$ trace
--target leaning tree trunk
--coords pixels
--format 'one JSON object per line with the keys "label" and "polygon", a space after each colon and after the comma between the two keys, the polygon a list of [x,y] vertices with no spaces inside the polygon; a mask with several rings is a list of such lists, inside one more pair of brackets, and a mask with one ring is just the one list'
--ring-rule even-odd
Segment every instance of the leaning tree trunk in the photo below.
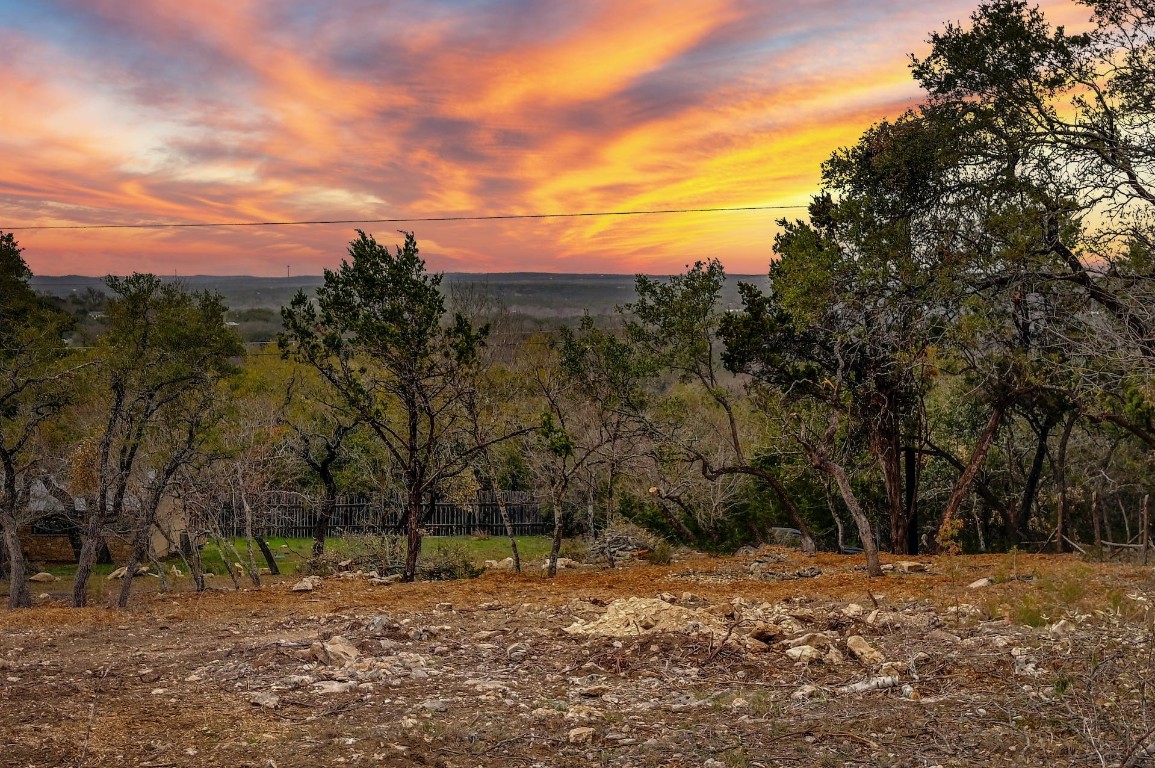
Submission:
{"label": "leaning tree trunk", "polygon": [[868,576],[875,577],[883,575],[878,551],[870,521],[862,509],[854,493],[845,470],[842,466],[823,457],[819,457],[817,462],[820,469],[833,477],[852,517],[856,523],[866,559]]}
{"label": "leaning tree trunk", "polygon": [[944,512],[936,537],[936,543],[940,547],[952,541],[954,533],[953,528],[954,521],[963,502],[969,495],[972,484],[991,447],[1006,410],[1006,404],[1000,401],[995,405],[966,465],[957,480]]}
{"label": "leaning tree trunk", "polygon": [[[1012,545],[1016,545],[1021,541],[1024,525],[1029,528],[1031,510],[1035,502],[1047,452],[1047,442],[1053,423],[1049,420],[1043,423],[1039,432],[1037,445],[1027,477],[1021,501],[1016,513],[1007,520],[1006,538]],[[1012,505],[1012,512],[1016,511]]]}
{"label": "leaning tree trunk", "polygon": [[82,545],[75,577],[72,598],[72,606],[76,608],[86,607],[87,603],[87,589],[93,566],[103,543],[101,535],[103,527],[102,522],[102,517],[99,511],[95,510],[88,515],[82,537]]}
{"label": "leaning tree trunk", "polygon": [[1078,413],[1071,413],[1064,428],[1060,442],[1055,467],[1056,480],[1059,487],[1059,504],[1057,524],[1056,551],[1060,553],[1067,551],[1065,535],[1070,523],[1069,497],[1067,475],[1067,451],[1070,437],[1078,418]]}
{"label": "leaning tree trunk", "polygon": [[800,532],[801,548],[804,554],[814,556],[817,551],[817,546],[809,527],[797,506],[790,497],[785,487],[775,474],[771,472],[761,472],[756,475],[763,479],[769,484],[782,505],[787,511],[794,524]]}
{"label": "leaning tree trunk", "polygon": [[118,608],[127,608],[131,590],[138,568],[148,556],[149,543],[149,535],[151,527],[151,515],[149,520],[138,520],[137,529],[134,533],[132,551],[127,564],[125,573],[118,599]]}
{"label": "leaning tree trunk", "polygon": [[495,500],[510,544],[512,556],[514,563],[514,569],[516,573],[521,573],[522,569],[521,564],[517,540],[509,513],[507,504],[500,490],[498,490],[490,470],[490,481],[491,485],[494,489]]}

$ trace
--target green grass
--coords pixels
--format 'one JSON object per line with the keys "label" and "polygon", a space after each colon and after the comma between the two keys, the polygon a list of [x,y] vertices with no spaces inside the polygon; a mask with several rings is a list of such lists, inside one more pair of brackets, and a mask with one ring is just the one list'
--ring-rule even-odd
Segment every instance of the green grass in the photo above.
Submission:
{"label": "green grass", "polygon": [[[479,567],[486,560],[500,560],[510,555],[509,541],[504,537],[493,536],[487,539],[475,539],[469,536],[451,537],[424,537],[422,544],[422,553],[429,553],[440,547],[461,547],[467,551],[471,560]],[[291,538],[271,537],[266,540],[283,575],[295,574],[307,560],[311,552],[312,540],[305,538]],[[238,561],[227,549],[224,557],[215,542],[210,541],[201,549],[201,560],[205,571],[221,575],[226,574],[228,564]],[[517,538],[519,550],[523,562],[543,558],[549,553],[550,541],[548,537],[528,536]],[[47,564],[41,568],[63,579],[72,579],[76,569],[75,564]],[[350,548],[349,539],[331,538],[326,541],[326,554],[339,555]],[[94,567],[94,576],[104,577],[118,566],[117,564],[99,564]],[[230,542],[242,556],[241,563],[245,562],[246,542],[242,537]],[[178,555],[165,560],[166,568],[174,564],[183,571],[185,567]],[[254,543],[254,556],[259,567],[265,567],[264,559]]]}

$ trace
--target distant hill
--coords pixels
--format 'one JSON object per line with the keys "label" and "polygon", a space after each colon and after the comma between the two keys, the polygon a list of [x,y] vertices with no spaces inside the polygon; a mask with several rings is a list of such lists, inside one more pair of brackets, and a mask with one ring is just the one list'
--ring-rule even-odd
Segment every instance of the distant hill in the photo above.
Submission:
{"label": "distant hill", "polygon": [[[634,276],[614,274],[564,274],[527,272],[523,273],[446,273],[443,286],[474,284],[506,305],[510,311],[540,319],[576,317],[586,312],[595,315],[609,314],[616,306],[634,300]],[[320,275],[283,278],[242,276],[198,276],[172,278],[194,289],[220,292],[231,310],[277,309],[288,303],[300,289],[311,294],[322,281]],[[32,285],[38,292],[66,299],[90,291],[105,291],[102,277],[71,276],[33,276]],[[726,307],[738,307],[737,282],[743,281],[765,286],[766,276],[730,276],[723,298]]]}

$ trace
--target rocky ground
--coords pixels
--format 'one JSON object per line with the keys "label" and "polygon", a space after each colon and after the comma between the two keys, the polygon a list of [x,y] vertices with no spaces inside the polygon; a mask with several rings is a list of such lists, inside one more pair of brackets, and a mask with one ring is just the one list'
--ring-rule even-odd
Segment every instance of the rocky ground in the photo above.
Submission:
{"label": "rocky ground", "polygon": [[0,614],[0,766],[411,766],[790,766],[1151,765],[1153,655],[1150,569],[1040,556],[929,558],[894,565],[883,579],[867,580],[857,558],[765,549],[734,558],[683,557],[668,566],[570,569],[551,582],[538,575],[488,574],[474,581],[377,585],[355,575],[324,579],[310,591],[292,592],[296,579],[246,592],[142,592],[128,611],[64,608],[50,592],[32,611]]}

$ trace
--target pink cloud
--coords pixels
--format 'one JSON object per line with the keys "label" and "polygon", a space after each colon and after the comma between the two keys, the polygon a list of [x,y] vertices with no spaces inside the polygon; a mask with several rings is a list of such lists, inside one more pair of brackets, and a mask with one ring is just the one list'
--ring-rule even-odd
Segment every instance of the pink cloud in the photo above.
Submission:
{"label": "pink cloud", "polygon": [[[0,44],[11,53],[0,65],[8,102],[20,107],[0,116],[0,150],[9,161],[0,183],[0,228],[24,224],[255,221],[797,204],[816,191],[820,161],[881,117],[896,115],[919,98],[905,61],[943,21],[965,18],[974,6],[968,1],[858,3],[822,0],[799,14],[796,3],[731,0],[547,3],[517,0],[487,5],[349,0],[321,5],[267,0],[156,0],[126,13],[115,0],[54,0],[69,23],[55,37],[31,22],[0,27]],[[674,271],[692,257],[719,256],[733,272],[762,272],[780,212],[595,219],[365,225],[388,242],[390,229],[414,229],[433,268],[454,270]],[[352,226],[278,228],[19,231],[32,269],[45,274],[131,271],[275,274],[317,272],[341,259]],[[1065,22],[1086,11],[1055,0]]]}

